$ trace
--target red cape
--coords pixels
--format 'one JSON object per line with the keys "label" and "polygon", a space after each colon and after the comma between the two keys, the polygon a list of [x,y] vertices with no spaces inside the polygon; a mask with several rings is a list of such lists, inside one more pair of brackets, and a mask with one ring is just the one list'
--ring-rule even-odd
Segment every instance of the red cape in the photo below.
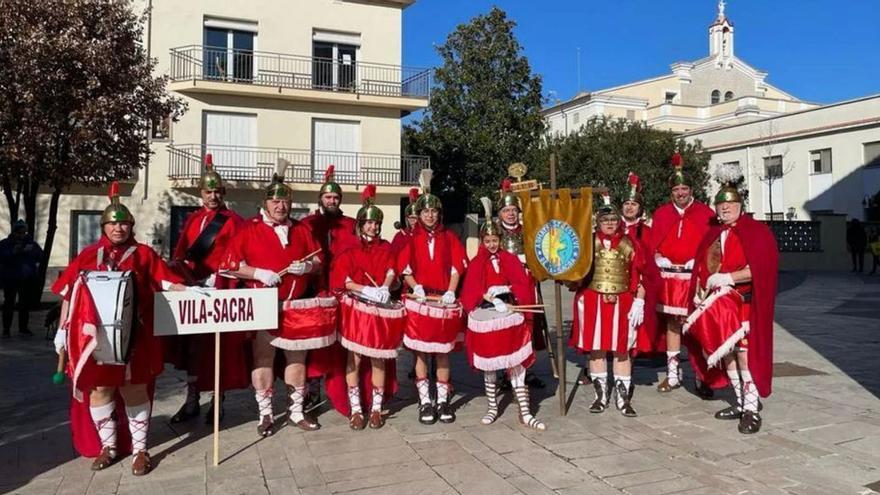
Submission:
{"label": "red cape", "polygon": [[[752,275],[752,293],[749,322],[750,328],[748,335],[748,356],[749,368],[760,396],[765,398],[771,394],[773,359],[773,325],[778,273],[778,247],[774,236],[767,226],[743,214],[731,228],[741,240]],[[717,367],[708,369],[700,347],[691,339],[685,339],[691,362],[699,379],[713,388],[722,388],[729,384],[725,370]],[[694,270],[695,274],[706,264],[706,252],[715,240],[721,235],[722,226],[716,224],[711,227],[698,248]],[[693,311],[693,300],[698,284],[697,276],[692,278],[689,299]]]}
{"label": "red cape", "polygon": [[[652,257],[670,230],[674,226],[678,223],[680,216],[673,203],[669,202],[660,206],[654,213],[652,220],[650,236],[648,243],[650,250],[650,256]],[[715,217],[714,211],[705,204],[696,200],[685,210],[684,217],[692,219],[698,225],[706,225],[708,229],[709,222]]]}
{"label": "red cape", "polygon": [[[496,253],[499,259],[500,271],[508,280],[511,286],[511,291],[516,300],[517,304],[527,305],[535,303],[535,292],[534,279],[529,276],[518,257],[500,248]],[[491,255],[487,249],[481,245],[476,256],[468,264],[469,268],[466,272],[462,286],[460,299],[464,309],[469,313],[483,302],[483,296],[488,288],[485,278],[484,266],[489,263]]]}
{"label": "red cape", "polygon": [[641,272],[641,282],[645,290],[645,301],[644,322],[638,329],[634,355],[648,355],[666,352],[665,333],[665,322],[661,328],[656,308],[659,290],[660,278],[660,273],[649,245],[651,237],[652,227],[640,220],[638,224],[631,226],[628,234],[634,243],[638,244],[643,254],[643,266]]}

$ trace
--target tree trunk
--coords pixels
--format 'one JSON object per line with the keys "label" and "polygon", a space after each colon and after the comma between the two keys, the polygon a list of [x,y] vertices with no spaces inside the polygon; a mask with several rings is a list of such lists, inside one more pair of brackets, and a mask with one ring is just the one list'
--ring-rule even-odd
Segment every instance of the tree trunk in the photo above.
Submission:
{"label": "tree trunk", "polygon": [[14,224],[18,219],[21,194],[21,181],[17,182],[16,187],[17,191],[15,196],[13,196],[11,179],[8,173],[4,173],[2,179],[2,184],[4,195],[6,199],[9,211],[10,231],[11,231]]}
{"label": "tree trunk", "polygon": [[29,178],[23,181],[25,185],[24,192],[24,201],[25,217],[29,232],[35,235],[36,231],[35,229],[37,217],[37,209],[36,207],[40,184],[38,179],[33,178]]}
{"label": "tree trunk", "polygon": [[773,191],[772,187],[774,182],[773,178],[768,181],[768,196],[770,211],[770,215],[769,220],[774,220],[773,199]]}
{"label": "tree trunk", "polygon": [[57,215],[61,191],[60,187],[56,186],[51,195],[48,215],[48,219],[45,243],[43,247],[43,259],[40,266],[39,279],[39,291],[37,295],[41,296],[46,284],[47,272],[53,246],[54,238],[57,228]]}

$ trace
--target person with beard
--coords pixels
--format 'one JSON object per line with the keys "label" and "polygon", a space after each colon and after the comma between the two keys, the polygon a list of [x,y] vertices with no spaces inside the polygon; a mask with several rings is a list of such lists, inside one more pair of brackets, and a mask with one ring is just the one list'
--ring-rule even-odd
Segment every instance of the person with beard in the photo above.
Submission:
{"label": "person with beard", "polygon": [[[649,249],[660,272],[660,278],[657,309],[663,316],[666,324],[667,376],[657,387],[658,392],[668,393],[682,386],[682,376],[679,356],[681,345],[681,326],[688,313],[688,292],[697,246],[709,228],[709,224],[714,215],[712,209],[694,198],[692,187],[693,181],[688,171],[684,170],[682,156],[677,151],[672,158],[673,173],[670,177],[671,201],[659,207],[653,216]],[[712,390],[704,384],[697,383],[697,394],[704,398],[712,397]]]}
{"label": "person with beard", "polygon": [[[432,170],[426,169],[421,171],[420,182],[422,192],[415,204],[415,210],[420,222],[414,227],[412,240],[398,255],[398,270],[404,277],[404,283],[412,290],[406,303],[408,314],[419,314],[424,308],[429,314],[442,312],[456,305],[456,291],[467,266],[466,252],[461,242],[453,232],[445,229],[442,223],[442,204],[439,198],[430,192]],[[419,397],[419,421],[424,424],[432,424],[436,422],[451,423],[455,421],[455,414],[448,402],[451,394],[450,373],[450,355],[464,330],[464,317],[457,318],[436,318],[436,324],[420,326],[409,321],[404,336],[404,345],[415,353],[416,385]],[[436,360],[436,408],[431,402],[428,371],[428,358],[433,355]],[[443,295],[438,299],[444,308],[428,308],[423,304],[429,296],[436,297],[437,293]]]}
{"label": "person with beard", "polygon": [[[163,370],[162,346],[159,338],[153,335],[153,319],[154,293],[163,290],[183,291],[182,278],[173,272],[150,246],[137,242],[133,231],[135,220],[130,211],[119,201],[119,183],[113,182],[109,191],[110,205],[105,208],[101,217],[102,235],[98,242],[85,248],[68,266],[52,286],[52,291],[63,298],[59,329],[55,338],[56,351],[60,354],[66,350],[69,357],[68,366],[75,401],[71,405],[71,425],[74,446],[83,456],[94,457],[91,470],[102,470],[113,464],[121,453],[129,448],[133,455],[131,469],[135,477],[151,472],[152,462],[147,451],[149,425],[152,411],[152,395],[156,378]],[[99,338],[96,327],[101,324],[82,271],[97,271],[132,272],[135,288],[135,312],[132,345],[126,365],[98,363],[93,355]],[[127,423],[130,437],[121,432],[117,438],[117,423],[121,416],[123,424]],[[124,412],[118,407],[118,402],[124,403]]]}
{"label": "person with beard", "polygon": [[[190,284],[196,284],[212,288],[231,288],[228,279],[216,276],[229,245],[244,221],[238,214],[228,208],[224,201],[226,191],[221,176],[214,168],[211,153],[205,156],[205,173],[201,176],[199,189],[203,207],[188,216],[181,230],[181,234],[174,249],[170,266]],[[185,422],[197,416],[200,411],[200,392],[213,390],[214,378],[214,337],[209,334],[164,337],[165,358],[179,369],[187,371],[185,403],[170,419],[171,423]],[[223,365],[220,380],[221,393],[227,390],[245,388],[249,384],[247,350],[245,344],[246,334],[241,332],[221,333],[221,361]],[[213,400],[205,419],[207,424],[213,420]],[[223,417],[222,407],[219,416]]]}
{"label": "person with beard", "polygon": [[718,219],[704,236],[696,252],[694,274],[689,291],[691,311],[683,330],[692,337],[688,342],[689,354],[695,357],[695,373],[707,384],[716,390],[730,384],[735,393],[736,404],[716,412],[715,417],[721,420],[739,420],[738,431],[743,434],[758,433],[762,424],[760,398],[770,396],[773,370],[773,323],[778,271],[778,249],[774,235],[766,225],[743,213],[743,198],[737,187],[744,177],[738,164],[725,164],[718,167],[715,175],[723,186],[713,199]]}
{"label": "person with beard", "polygon": [[[311,231],[313,236],[323,250],[325,267],[331,266],[335,257],[339,255],[347,249],[357,246],[359,241],[356,235],[356,219],[344,215],[340,207],[343,196],[341,187],[334,179],[334,165],[329,165],[325,173],[324,182],[318,192],[318,209],[312,214],[304,218],[300,221]],[[325,270],[322,274],[320,288],[325,290],[329,285],[329,270]]]}
{"label": "person with beard", "polygon": [[[593,260],[592,269],[574,298],[574,315],[569,345],[580,352],[589,353],[589,370],[594,389],[594,401],[588,410],[592,413],[602,413],[608,406],[613,390],[617,409],[625,416],[634,418],[637,414],[632,405],[633,392],[631,351],[635,345],[637,330],[644,320],[645,304],[644,300],[645,290],[640,281],[644,263],[644,254],[639,243],[623,232],[619,214],[608,195],[603,194],[603,203],[596,212],[597,231],[594,236]],[[607,355],[613,352],[613,387],[608,383]]]}

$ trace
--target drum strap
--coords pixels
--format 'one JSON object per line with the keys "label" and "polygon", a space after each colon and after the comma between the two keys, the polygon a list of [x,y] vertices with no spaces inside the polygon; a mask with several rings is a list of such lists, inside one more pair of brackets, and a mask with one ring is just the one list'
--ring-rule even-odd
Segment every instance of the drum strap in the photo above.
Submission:
{"label": "drum strap", "polygon": [[208,253],[212,247],[220,231],[229,218],[227,215],[222,215],[218,213],[214,217],[210,223],[204,228],[192,245],[187,251],[186,255],[186,259],[191,261],[198,262],[202,260]]}
{"label": "drum strap", "polygon": [[[125,252],[122,257],[111,266],[110,267],[108,263],[108,268],[113,271],[132,255],[136,250],[137,246],[130,246]],[[99,269],[104,263],[104,247],[98,248],[96,265]]]}

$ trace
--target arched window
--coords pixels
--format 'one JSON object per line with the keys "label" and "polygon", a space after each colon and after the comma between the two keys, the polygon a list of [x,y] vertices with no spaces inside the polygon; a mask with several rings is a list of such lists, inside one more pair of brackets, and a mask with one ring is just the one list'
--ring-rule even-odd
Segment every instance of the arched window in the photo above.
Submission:
{"label": "arched window", "polygon": [[731,91],[727,91],[724,96],[724,101],[729,101],[733,99],[734,97],[734,93]]}
{"label": "arched window", "polygon": [[716,104],[720,102],[720,97],[721,95],[719,90],[713,90],[711,94],[711,104]]}

